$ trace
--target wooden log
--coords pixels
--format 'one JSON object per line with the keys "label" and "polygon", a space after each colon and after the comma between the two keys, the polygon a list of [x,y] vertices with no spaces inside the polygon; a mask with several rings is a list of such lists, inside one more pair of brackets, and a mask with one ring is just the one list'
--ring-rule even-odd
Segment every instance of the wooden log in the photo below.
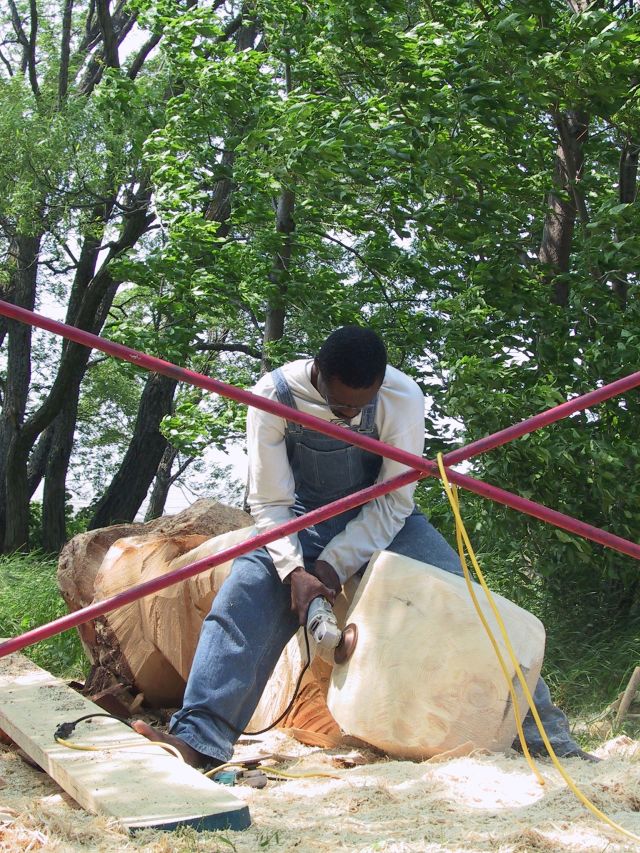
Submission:
{"label": "wooden log", "polygon": [[[180,706],[203,620],[229,571],[229,562],[98,618],[82,632],[84,645],[95,666],[85,690],[91,698],[113,709],[115,699],[132,714],[143,698],[147,707],[170,710]],[[141,582],[169,572],[227,548],[251,535],[254,528],[243,526],[251,517],[213,502],[201,502],[195,521],[189,510],[173,518],[151,522],[152,527],[109,528],[76,537],[66,548],[60,560],[59,584],[68,603],[73,608],[101,600]],[[327,746],[336,745],[343,736],[325,704],[333,657],[313,660],[289,712],[279,725],[303,742]],[[284,650],[249,726],[250,731],[266,728],[282,715],[293,697],[298,678],[307,658],[302,630]],[[358,583],[351,580],[336,604],[337,619],[344,618]],[[236,521],[239,528],[214,537],[204,537],[201,531]],[[115,536],[126,531],[135,535]]]}
{"label": "wooden log", "polygon": [[623,695],[622,694],[615,719],[615,726],[619,726],[624,720],[625,716],[632,717],[627,713],[630,707],[640,685],[640,667],[635,667]]}
{"label": "wooden log", "polygon": [[[86,687],[87,694],[95,696],[117,684],[129,690],[132,702],[142,692],[146,705],[159,708],[180,706],[190,664],[202,621],[217,590],[228,570],[226,566],[217,568],[84,625],[79,630],[84,647],[93,665]],[[209,500],[201,500],[179,514],[141,525],[116,526],[75,536],[61,552],[58,570],[58,585],[71,611],[97,601],[213,552],[216,545],[197,552],[197,546],[214,541],[218,534],[240,529],[247,531],[252,518],[240,510]]]}
{"label": "wooden log", "polygon": [[[120,657],[119,672],[144,694],[146,704],[156,707],[175,707],[180,705],[203,620],[209,610],[214,597],[230,570],[231,562],[227,562],[187,580],[120,608],[100,618],[101,632],[107,646],[118,649]],[[95,580],[95,600],[99,601],[129,587],[167,573],[182,566],[223,550],[252,536],[253,527],[246,527],[211,538],[191,549],[192,537],[178,537],[126,538],[113,544],[105,557]]]}
{"label": "wooden log", "polygon": [[[102,713],[100,708],[21,655],[13,654],[0,660],[0,725],[13,741],[86,810],[112,817],[129,830],[148,828],[170,830],[189,825],[199,830],[244,829],[251,824],[248,807],[224,786],[215,783],[175,757],[157,747],[117,720],[100,718],[80,724],[69,742],[89,743],[98,747],[98,751],[81,751],[65,747],[54,740],[54,732],[60,723],[74,720],[87,714]],[[125,742],[134,748],[117,750],[112,747]]]}
{"label": "wooden log", "polygon": [[[482,748],[497,751],[509,747],[517,731],[507,685],[494,652],[474,609],[464,579],[423,563],[383,551],[372,557],[347,618],[358,626],[358,639],[354,654],[346,664],[334,666],[327,700],[329,709],[345,733],[357,737],[394,756],[423,759],[467,745],[468,749]],[[535,617],[498,595],[493,595],[531,692],[539,676],[544,648],[544,627]],[[512,681],[515,674],[482,590],[476,585],[482,610],[499,642]],[[521,718],[528,711],[519,686],[516,690]]]}

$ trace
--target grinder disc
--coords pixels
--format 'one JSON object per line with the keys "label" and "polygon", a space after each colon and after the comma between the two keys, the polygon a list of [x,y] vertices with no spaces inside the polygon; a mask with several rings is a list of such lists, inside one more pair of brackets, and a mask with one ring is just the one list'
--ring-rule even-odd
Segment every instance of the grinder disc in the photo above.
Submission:
{"label": "grinder disc", "polygon": [[355,649],[358,637],[358,631],[357,626],[353,623],[349,623],[344,630],[340,641],[334,652],[334,660],[336,664],[342,664],[349,660]]}

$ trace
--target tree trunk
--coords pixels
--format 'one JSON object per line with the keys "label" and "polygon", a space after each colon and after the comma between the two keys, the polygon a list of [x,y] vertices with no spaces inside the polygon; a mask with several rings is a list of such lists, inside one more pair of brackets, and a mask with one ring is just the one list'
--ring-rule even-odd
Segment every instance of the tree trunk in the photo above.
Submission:
{"label": "tree trunk", "polygon": [[[627,139],[620,154],[619,175],[619,203],[632,203],[636,200],[637,184],[638,161],[640,150],[639,145]],[[614,293],[622,309],[626,308],[628,292],[628,280],[626,276],[614,275],[612,284]],[[615,237],[617,241],[624,239],[624,235],[617,232]]]}
{"label": "tree trunk", "polygon": [[40,437],[37,444],[32,453],[28,465],[28,491],[30,500],[44,477],[46,468],[47,458],[50,451],[53,437],[53,424]]}
{"label": "tree trunk", "polygon": [[[11,551],[28,544],[29,498],[25,455],[14,460],[14,454],[24,419],[31,374],[31,327],[17,321],[7,321],[8,335],[7,378],[2,417],[0,421],[0,537],[6,537]],[[41,236],[19,236],[13,240],[11,248],[13,263],[11,289],[14,294],[14,304],[29,310],[34,308]],[[20,511],[10,512],[10,507],[17,507]]]}
{"label": "tree trunk", "polygon": [[568,272],[575,222],[578,215],[584,221],[586,217],[586,209],[579,185],[583,164],[583,148],[588,132],[588,115],[579,111],[571,111],[554,116],[559,135],[559,143],[557,148],[553,183],[557,189],[549,194],[547,212],[538,260],[549,268],[547,277],[552,290],[552,301],[561,306],[567,306],[569,295],[569,284],[563,273]]}
{"label": "tree trunk", "polygon": [[168,443],[158,428],[162,418],[171,412],[174,392],[177,384],[176,380],[157,374],[150,374],[144,388],[131,442],[120,467],[98,504],[88,529],[94,529],[122,522],[129,522],[134,519],[147,493]]}
{"label": "tree trunk", "polygon": [[145,522],[158,518],[163,514],[170,487],[173,481],[172,474],[172,467],[178,453],[176,448],[168,444],[159,463],[156,473],[154,483],[145,517]]}
{"label": "tree trunk", "polygon": [[283,235],[280,251],[275,256],[270,278],[276,288],[269,301],[266,311],[263,341],[264,343],[262,367],[263,374],[272,368],[268,356],[268,344],[283,337],[286,308],[287,278],[292,254],[292,235],[295,228],[293,217],[295,201],[295,195],[293,191],[283,188],[278,201],[276,216],[276,231]]}
{"label": "tree trunk", "polygon": [[49,553],[58,553],[67,540],[65,507],[66,501],[66,479],[73,443],[78,407],[79,387],[70,391],[69,400],[50,427],[51,435],[51,444],[46,464],[43,500],[42,527],[42,537],[43,549]]}
{"label": "tree trunk", "polygon": [[[11,495],[11,502],[5,502],[5,522],[4,551],[9,553],[27,542],[29,502],[28,459],[34,444],[68,403],[70,396],[77,393],[84,375],[90,352],[86,347],[65,340],[59,366],[51,389],[40,405],[19,428],[15,429],[10,441],[3,443],[0,439],[0,452],[6,465],[6,493]],[[128,213],[124,215],[118,239],[110,243],[109,252],[98,272],[94,272],[100,249],[100,238],[108,224],[114,204],[114,199],[107,200],[94,211],[101,229],[100,233],[87,236],[84,242],[69,302],[67,322],[78,327],[99,334],[119,285],[112,277],[109,270],[110,261],[134,245],[147,230],[154,218],[148,211],[151,189],[143,181]],[[26,364],[30,361],[30,352],[26,351]]]}

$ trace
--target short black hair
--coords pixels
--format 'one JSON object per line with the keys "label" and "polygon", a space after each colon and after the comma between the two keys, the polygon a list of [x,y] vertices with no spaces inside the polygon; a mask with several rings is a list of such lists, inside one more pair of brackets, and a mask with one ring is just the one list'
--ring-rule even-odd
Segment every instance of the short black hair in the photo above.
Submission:
{"label": "short black hair", "polygon": [[353,325],[347,325],[332,332],[322,345],[315,360],[318,368],[325,380],[337,378],[350,388],[367,388],[378,382],[383,380],[387,363],[387,352],[384,343],[378,334],[371,329]]}

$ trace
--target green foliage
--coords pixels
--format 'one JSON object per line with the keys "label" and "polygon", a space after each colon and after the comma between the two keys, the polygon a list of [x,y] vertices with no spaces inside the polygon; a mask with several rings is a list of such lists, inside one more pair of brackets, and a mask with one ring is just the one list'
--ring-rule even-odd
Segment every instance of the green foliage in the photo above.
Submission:
{"label": "green foliage", "polygon": [[[640,255],[638,205],[618,202],[619,151],[626,139],[640,139],[640,116],[628,83],[638,72],[638,14],[622,18],[600,8],[572,16],[563,4],[542,0],[533,7],[434,3],[420,11],[394,5],[320,4],[313,8],[262,1],[258,12],[268,58],[219,43],[205,55],[201,40],[219,24],[200,10],[174,24],[165,47],[169,63],[187,82],[168,110],[169,119],[147,143],[167,239],[152,257],[140,261],[139,279],[162,281],[162,301],[175,302],[194,335],[229,327],[238,341],[259,344],[258,327],[244,318],[260,318],[275,298],[286,304],[287,335],[267,352],[272,361],[312,351],[333,325],[364,318],[386,335],[393,363],[413,374],[433,400],[426,422],[429,454],[475,439],[630,372],[638,362],[638,301],[633,288],[624,312],[611,290],[614,275],[635,285]],[[638,446],[636,399],[630,394],[473,461],[473,474],[634,540],[640,529],[638,487],[632,474]],[[471,496],[464,501],[480,551],[488,556],[496,583],[552,623],[566,617],[566,598],[601,620],[625,619],[637,609],[636,566],[628,559]],[[575,226],[568,282],[571,300],[562,308],[550,302],[550,271],[537,263],[550,190],[563,194],[553,183],[558,117],[565,110],[583,110],[590,122],[578,192],[588,213]],[[194,449],[222,437],[234,418],[197,414],[187,399],[164,425],[168,435]],[[272,272],[283,239],[274,226],[274,209],[283,189],[295,193],[292,253],[286,274]],[[230,212],[224,226],[203,216],[210,187],[220,180],[234,181]],[[423,483],[417,497],[437,522],[450,529],[436,485]]]}
{"label": "green foliage", "polygon": [[[76,495],[81,495],[84,501],[101,492],[105,489],[126,450],[135,419],[145,377],[130,364],[114,359],[97,359],[88,370],[79,401],[75,452],[72,461],[69,481]],[[72,535],[73,526],[70,518],[67,523],[68,536]]]}
{"label": "green foliage", "polygon": [[[67,609],[56,584],[56,561],[34,552],[27,555],[17,554],[0,557],[0,636],[7,638],[18,635],[67,614]],[[24,653],[36,663],[56,675],[63,677],[80,677],[87,664],[77,631],[71,630],[42,641],[25,649]]]}
{"label": "green foliage", "polygon": [[554,630],[548,633],[544,669],[544,675],[556,702],[572,716],[583,719],[601,711],[608,705],[624,690],[635,667],[640,659],[640,620],[636,618],[616,625],[614,630],[609,626],[595,624],[587,618],[580,620],[576,619],[558,620],[554,625]]}

